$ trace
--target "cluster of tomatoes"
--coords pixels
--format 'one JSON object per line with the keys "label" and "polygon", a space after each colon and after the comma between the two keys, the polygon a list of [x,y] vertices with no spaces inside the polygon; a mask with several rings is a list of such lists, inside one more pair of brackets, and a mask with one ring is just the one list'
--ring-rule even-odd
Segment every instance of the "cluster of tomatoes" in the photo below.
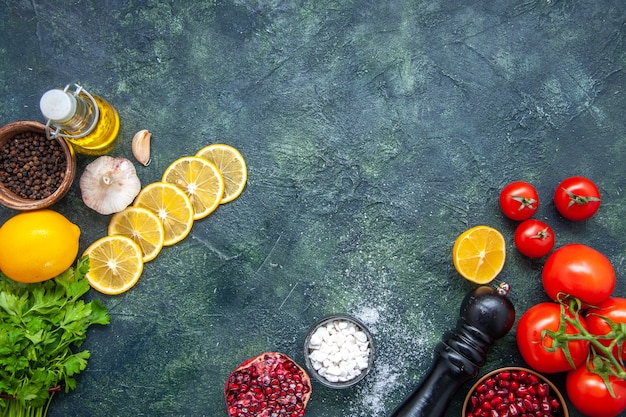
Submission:
{"label": "cluster of tomatoes", "polygon": [[[616,281],[615,271],[610,261],[600,252],[586,245],[576,243],[562,246],[548,256],[542,270],[542,282],[545,292],[554,301],[540,303],[527,310],[518,321],[516,339],[519,350],[526,363],[535,370],[545,373],[567,372],[566,387],[568,398],[579,411],[590,417],[614,417],[626,410],[626,370],[623,365],[626,358],[626,299],[612,296]],[[551,253],[554,244],[554,234],[547,224],[530,218],[537,211],[538,197],[535,188],[524,181],[508,184],[501,192],[500,205],[504,214],[514,220],[522,221],[515,231],[515,245],[523,255],[539,258]],[[554,205],[564,218],[575,221],[588,219],[596,213],[600,205],[600,194],[596,185],[589,179],[582,177],[571,177],[561,182],[554,193]]]}
{"label": "cluster of tomatoes", "polygon": [[[550,253],[554,246],[554,232],[547,223],[531,218],[537,210],[539,205],[538,193],[535,187],[527,182],[517,181],[511,183],[504,187],[500,194],[499,203],[503,214],[512,220],[522,221],[515,230],[514,239],[516,247],[523,255],[533,258],[540,258]],[[555,190],[553,201],[558,212],[566,219],[576,221],[586,220],[594,215],[600,207],[600,192],[594,182],[587,178],[579,176],[573,176],[562,181]]]}

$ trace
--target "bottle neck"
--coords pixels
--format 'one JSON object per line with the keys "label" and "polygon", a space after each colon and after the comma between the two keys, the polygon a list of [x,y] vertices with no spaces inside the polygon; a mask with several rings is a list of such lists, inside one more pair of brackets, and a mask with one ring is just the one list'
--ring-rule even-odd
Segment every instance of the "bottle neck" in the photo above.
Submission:
{"label": "bottle neck", "polygon": [[96,101],[89,93],[78,86],[75,91],[70,91],[69,86],[62,90],[58,89],[50,90],[43,95],[40,101],[40,107],[43,114],[48,120],[47,125],[50,129],[51,135],[69,138],[80,138],[85,136],[92,132],[99,118],[99,111]]}
{"label": "bottle neck", "polygon": [[56,121],[52,120],[52,123],[57,127],[69,134],[74,135],[86,134],[93,128],[95,117],[95,113],[93,105],[89,99],[81,94],[75,95],[76,103],[76,110],[73,116],[69,120],[63,121]]}

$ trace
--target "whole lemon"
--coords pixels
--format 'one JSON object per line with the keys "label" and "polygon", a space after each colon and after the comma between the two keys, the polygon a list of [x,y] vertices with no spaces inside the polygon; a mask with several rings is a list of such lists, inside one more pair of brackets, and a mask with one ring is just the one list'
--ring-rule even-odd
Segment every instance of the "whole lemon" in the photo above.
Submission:
{"label": "whole lemon", "polygon": [[75,260],[78,252],[79,244],[80,228],[61,214],[49,209],[44,209],[20,213],[7,220],[0,228],[0,270],[8,277],[18,282],[27,283],[41,282],[52,278],[63,272],[71,266]]}

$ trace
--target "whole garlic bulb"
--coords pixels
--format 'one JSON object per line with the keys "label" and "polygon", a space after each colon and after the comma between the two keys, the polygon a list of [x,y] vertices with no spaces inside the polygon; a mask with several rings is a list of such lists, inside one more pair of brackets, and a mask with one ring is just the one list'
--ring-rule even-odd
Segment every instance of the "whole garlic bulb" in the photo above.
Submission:
{"label": "whole garlic bulb", "polygon": [[105,155],[98,158],[86,166],[80,180],[80,187],[83,201],[89,207],[101,214],[106,215],[121,211],[130,205],[141,189],[141,184],[132,161],[125,158],[117,158]]}

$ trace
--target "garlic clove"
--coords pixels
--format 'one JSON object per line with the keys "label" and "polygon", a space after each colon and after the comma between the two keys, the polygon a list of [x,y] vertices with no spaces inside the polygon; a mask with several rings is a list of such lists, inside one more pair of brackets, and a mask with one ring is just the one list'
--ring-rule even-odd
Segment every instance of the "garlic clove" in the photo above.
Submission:
{"label": "garlic clove", "polygon": [[106,215],[121,211],[130,205],[141,189],[141,185],[134,166],[132,162],[125,158],[116,158],[106,155],[98,158],[87,165],[80,179],[80,188],[83,200],[86,205],[101,214]]}
{"label": "garlic clove", "polygon": [[149,165],[151,161],[150,154],[150,148],[151,134],[148,130],[144,129],[137,132],[134,136],[132,140],[132,152],[136,160],[140,163],[145,166]]}

